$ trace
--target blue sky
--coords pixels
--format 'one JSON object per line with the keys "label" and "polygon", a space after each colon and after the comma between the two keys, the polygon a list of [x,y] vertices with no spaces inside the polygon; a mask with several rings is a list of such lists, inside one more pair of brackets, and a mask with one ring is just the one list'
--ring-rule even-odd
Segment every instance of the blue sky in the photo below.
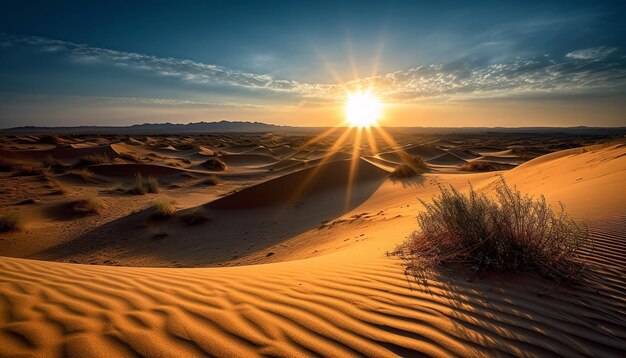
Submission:
{"label": "blue sky", "polygon": [[468,1],[335,1],[331,2],[263,1],[220,1],[150,2],[3,1],[0,5],[0,128],[21,125],[133,124],[147,122],[184,122],[204,120],[259,120],[272,123],[296,125],[332,125],[341,120],[345,90],[371,86],[386,105],[385,120],[388,125],[429,126],[626,125],[626,111],[622,104],[626,94],[626,6],[623,1],[512,2]]}

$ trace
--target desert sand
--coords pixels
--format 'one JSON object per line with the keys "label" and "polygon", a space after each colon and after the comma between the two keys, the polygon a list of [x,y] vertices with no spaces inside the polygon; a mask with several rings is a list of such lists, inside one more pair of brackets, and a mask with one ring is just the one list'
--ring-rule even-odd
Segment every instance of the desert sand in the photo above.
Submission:
{"label": "desert sand", "polygon": [[[226,135],[203,138],[168,136],[47,138],[24,136],[3,138],[2,160],[13,165],[31,166],[48,157],[57,162],[58,169],[18,176],[15,169],[2,174],[1,212],[19,211],[25,220],[22,231],[0,234],[0,356],[66,356],[70,357],[153,356],[171,357],[342,356],[578,356],[623,357],[626,347],[626,147],[622,142],[595,144],[591,139],[570,150],[562,146],[568,139],[503,138],[488,143],[483,139],[397,137],[397,145],[364,146],[357,152],[349,144],[333,147],[334,138],[309,145],[309,138],[250,136],[246,142]],[[552,207],[563,203],[572,217],[587,223],[594,241],[584,254],[589,266],[580,283],[568,285],[550,281],[532,273],[491,273],[477,279],[457,268],[444,269],[422,284],[405,275],[402,261],[386,254],[417,229],[415,217],[441,186],[452,185],[462,191],[472,187],[489,193],[501,176],[511,185],[530,195],[544,195]],[[431,165],[431,171],[414,178],[391,180],[388,173],[402,162],[402,152],[418,155]],[[158,178],[160,189],[157,194],[133,195],[125,192],[137,173]],[[104,207],[97,215],[80,215],[71,210],[72,201],[95,194]],[[151,202],[158,200],[173,200],[178,212],[171,218],[155,219]],[[72,172],[82,158],[97,153],[108,160],[82,166],[92,174],[80,176]],[[476,160],[503,165],[494,171],[478,172],[463,170],[463,165]],[[201,163],[214,156],[222,159],[227,167],[222,171],[207,170]],[[181,218],[190,213],[200,214],[204,220],[190,225]]]}

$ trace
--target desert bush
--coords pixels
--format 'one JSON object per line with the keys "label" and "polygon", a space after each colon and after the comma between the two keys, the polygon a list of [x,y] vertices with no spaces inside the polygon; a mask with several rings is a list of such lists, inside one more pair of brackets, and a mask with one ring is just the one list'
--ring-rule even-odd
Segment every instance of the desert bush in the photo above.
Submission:
{"label": "desert bush", "polygon": [[169,200],[159,200],[161,201],[156,201],[152,204],[153,212],[151,216],[158,219],[163,219],[172,217],[176,213],[176,209],[173,201]]}
{"label": "desert bush", "polygon": [[152,176],[144,177],[139,173],[135,175],[135,180],[131,187],[126,191],[132,194],[143,195],[147,193],[158,193],[159,189],[159,184],[157,179]]}
{"label": "desert bush", "polygon": [[75,201],[72,206],[75,212],[79,213],[88,214],[94,214],[99,213],[103,209],[103,205],[99,198],[95,196],[91,196],[89,197],[83,198]]}
{"label": "desert bush", "polygon": [[461,167],[462,170],[466,171],[483,172],[500,170],[500,168],[493,163],[481,161],[472,161],[464,164]]}
{"label": "desert bush", "polygon": [[403,156],[403,163],[415,169],[416,172],[420,174],[425,172],[429,170],[429,166],[428,165],[420,156],[408,154],[408,155]]}
{"label": "desert bush", "polygon": [[400,164],[390,175],[390,177],[396,179],[406,178],[413,177],[420,174],[420,172],[413,167],[407,164]]}
{"label": "desert bush", "polygon": [[23,220],[20,213],[16,211],[11,211],[0,215],[0,232],[11,232],[18,231],[22,230],[24,225]]}
{"label": "desert bush", "polygon": [[186,213],[180,216],[181,221],[189,225],[199,225],[209,219],[203,215],[202,209],[198,208],[193,208],[195,209],[192,209]]}
{"label": "desert bush", "polygon": [[210,157],[210,158],[203,162],[202,165],[205,168],[209,170],[218,171],[222,171],[226,169],[226,165],[224,161],[217,157]]}
{"label": "desert bush", "polygon": [[406,154],[402,156],[403,164],[399,165],[391,174],[390,177],[397,179],[413,177],[421,174],[428,171],[429,167],[427,163],[420,157],[415,155]]}
{"label": "desert bush", "polygon": [[100,153],[93,153],[95,154],[91,154],[84,156],[80,157],[77,163],[76,164],[77,167],[82,167],[84,166],[100,164],[108,163],[112,160],[108,157],[108,155]]}
{"label": "desert bush", "polygon": [[55,171],[61,171],[66,168],[67,168],[67,165],[60,161],[55,159],[50,155],[48,155],[50,154],[46,155],[42,161],[42,167],[51,169]]}
{"label": "desert bush", "polygon": [[69,175],[77,177],[83,180],[83,181],[88,182],[93,178],[94,173],[89,170],[85,168],[81,168],[83,169],[75,169],[68,172]]}
{"label": "desert bush", "polygon": [[467,195],[461,193],[454,188],[440,188],[441,192],[430,203],[422,202],[426,209],[416,217],[421,230],[415,232],[391,253],[403,259],[406,265],[406,272],[416,279],[424,279],[435,267],[451,263],[459,263],[473,269],[477,275],[489,270],[502,271],[534,271],[549,278],[566,281],[577,279],[585,266],[579,257],[580,249],[592,243],[586,226],[581,226],[567,216],[562,205],[557,213],[553,212],[543,196],[538,199],[522,194],[514,188],[510,188],[501,176],[494,198],[471,189]]}

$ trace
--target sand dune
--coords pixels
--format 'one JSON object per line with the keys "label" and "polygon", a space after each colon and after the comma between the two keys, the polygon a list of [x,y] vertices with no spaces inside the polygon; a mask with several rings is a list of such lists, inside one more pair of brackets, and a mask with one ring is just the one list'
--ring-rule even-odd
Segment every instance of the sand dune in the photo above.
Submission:
{"label": "sand dune", "polygon": [[111,145],[102,145],[104,146],[84,147],[79,147],[75,148],[73,147],[49,149],[19,150],[0,150],[0,156],[13,159],[19,159],[40,160],[48,155],[57,160],[70,161],[75,160],[81,157],[94,154],[103,154],[113,158],[117,156],[117,152],[113,149]]}
{"label": "sand dune", "polygon": [[446,153],[431,159],[427,159],[427,163],[437,165],[461,165],[467,162],[463,159],[452,153]]}
{"label": "sand dune", "polygon": [[415,215],[422,209],[419,199],[429,200],[443,184],[466,190],[470,181],[475,188],[490,190],[499,173],[461,174],[430,174],[400,182],[385,180],[386,172],[362,160],[357,161],[353,203],[347,207],[343,206],[351,162],[337,161],[270,180],[202,206],[210,220],[192,228],[174,219],[158,224],[171,235],[156,242],[137,226],[150,214],[147,210],[116,222],[56,250],[57,260],[71,257],[71,250],[91,254],[93,259],[107,257],[120,263],[148,266],[158,263],[200,266],[207,263],[249,266],[210,268],[141,268],[70,264],[0,257],[0,352],[7,356],[263,356],[586,356],[621,357],[626,350],[626,225],[624,179],[626,175],[626,145],[580,148],[540,157],[502,174],[509,183],[534,195],[545,194],[553,205],[562,200],[576,218],[588,221],[596,246],[585,254],[591,268],[580,285],[566,287],[530,274],[492,274],[478,280],[467,280],[465,272],[442,273],[419,286],[404,277],[402,262],[384,255],[415,228]]}

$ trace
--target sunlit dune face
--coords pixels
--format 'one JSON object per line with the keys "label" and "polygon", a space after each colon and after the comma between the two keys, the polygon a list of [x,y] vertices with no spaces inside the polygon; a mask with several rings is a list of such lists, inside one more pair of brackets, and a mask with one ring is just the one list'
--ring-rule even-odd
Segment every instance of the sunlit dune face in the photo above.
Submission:
{"label": "sunlit dune face", "polygon": [[345,109],[346,118],[352,127],[356,127],[360,128],[374,126],[378,126],[378,121],[382,116],[382,103],[368,91],[364,92],[358,91],[360,92],[349,93]]}

